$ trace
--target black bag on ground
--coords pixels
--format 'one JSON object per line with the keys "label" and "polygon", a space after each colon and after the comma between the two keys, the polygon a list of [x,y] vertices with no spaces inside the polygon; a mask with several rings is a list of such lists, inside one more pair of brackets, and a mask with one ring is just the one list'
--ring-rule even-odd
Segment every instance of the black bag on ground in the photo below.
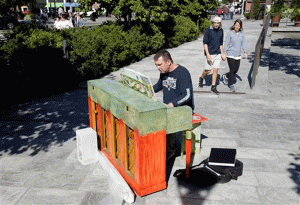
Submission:
{"label": "black bag on ground", "polygon": [[[189,180],[189,178],[191,178],[191,175],[198,175],[197,178],[199,178],[199,175],[200,169],[204,169],[207,173],[211,173],[211,176],[217,180],[216,182],[221,183],[226,183],[230,181],[232,179],[237,180],[238,177],[242,175],[243,171],[243,163],[240,161],[236,159],[235,162],[235,166],[233,167],[226,166],[210,165],[208,164],[209,158],[208,158],[204,160],[199,164],[194,166],[193,165],[190,169],[190,176],[188,179],[185,178],[186,174],[186,169],[182,169],[176,170],[173,176],[179,178],[186,179],[184,180]],[[203,163],[203,168],[199,168]],[[215,180],[211,179],[209,180],[213,181]],[[195,179],[190,179],[190,180],[194,180]],[[207,181],[207,177],[206,175],[206,179]]]}
{"label": "black bag on ground", "polygon": [[201,164],[203,163],[205,168],[210,172],[213,174],[218,178],[220,183],[225,183],[233,179],[237,180],[238,177],[242,175],[243,171],[243,164],[241,161],[237,160],[235,161],[235,165],[234,167],[224,166],[209,165],[208,163],[209,159],[208,158],[199,163]]}

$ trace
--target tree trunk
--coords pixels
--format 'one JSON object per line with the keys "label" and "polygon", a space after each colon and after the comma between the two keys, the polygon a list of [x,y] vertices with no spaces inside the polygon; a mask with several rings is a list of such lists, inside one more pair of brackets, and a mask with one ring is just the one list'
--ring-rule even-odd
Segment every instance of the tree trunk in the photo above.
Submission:
{"label": "tree trunk", "polygon": [[295,19],[295,27],[300,27],[300,17],[298,16],[296,16]]}

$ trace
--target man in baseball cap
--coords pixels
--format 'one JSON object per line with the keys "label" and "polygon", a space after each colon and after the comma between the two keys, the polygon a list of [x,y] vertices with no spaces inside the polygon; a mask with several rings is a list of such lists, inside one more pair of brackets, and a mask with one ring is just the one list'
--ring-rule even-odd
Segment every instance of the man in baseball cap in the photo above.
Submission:
{"label": "man in baseball cap", "polygon": [[223,51],[223,39],[224,33],[222,28],[220,28],[221,22],[222,21],[220,17],[216,16],[215,16],[212,21],[213,21],[213,25],[206,29],[203,40],[204,48],[204,54],[206,57],[205,63],[205,67],[201,77],[199,79],[199,87],[202,88],[203,86],[203,80],[207,74],[209,74],[213,69],[212,80],[212,84],[211,91],[216,94],[220,94],[219,93],[216,88],[216,81],[221,60],[225,61],[226,57],[225,53]]}

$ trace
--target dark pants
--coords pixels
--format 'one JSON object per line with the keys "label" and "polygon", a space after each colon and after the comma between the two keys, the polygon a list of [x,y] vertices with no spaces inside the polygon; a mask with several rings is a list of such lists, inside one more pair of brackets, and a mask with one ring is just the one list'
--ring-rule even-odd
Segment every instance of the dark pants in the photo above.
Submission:
{"label": "dark pants", "polygon": [[238,60],[236,60],[232,58],[227,58],[227,60],[230,71],[227,75],[228,79],[229,77],[229,82],[228,84],[229,86],[233,84],[233,79],[234,75],[238,72],[240,64],[240,59]]}
{"label": "dark pants", "polygon": [[170,157],[174,156],[179,155],[181,151],[181,142],[182,132],[180,131],[175,133],[169,134],[167,134],[166,151],[168,152],[166,153],[167,161]]}

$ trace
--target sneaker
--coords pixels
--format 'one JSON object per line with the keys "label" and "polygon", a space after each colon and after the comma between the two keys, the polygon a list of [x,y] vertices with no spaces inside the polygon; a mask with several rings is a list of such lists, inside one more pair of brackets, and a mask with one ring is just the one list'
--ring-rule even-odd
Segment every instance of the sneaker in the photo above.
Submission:
{"label": "sneaker", "polygon": [[235,92],[235,89],[233,85],[231,85],[229,86],[231,91],[234,92]]}
{"label": "sneaker", "polygon": [[228,84],[228,77],[227,79],[226,74],[223,74],[222,77],[223,84],[226,85]]}
{"label": "sneaker", "polygon": [[216,86],[212,86],[211,89],[212,92],[218,95],[219,93],[216,88]]}
{"label": "sneaker", "polygon": [[199,79],[199,83],[198,87],[202,88],[203,86],[203,78],[200,77]]}

